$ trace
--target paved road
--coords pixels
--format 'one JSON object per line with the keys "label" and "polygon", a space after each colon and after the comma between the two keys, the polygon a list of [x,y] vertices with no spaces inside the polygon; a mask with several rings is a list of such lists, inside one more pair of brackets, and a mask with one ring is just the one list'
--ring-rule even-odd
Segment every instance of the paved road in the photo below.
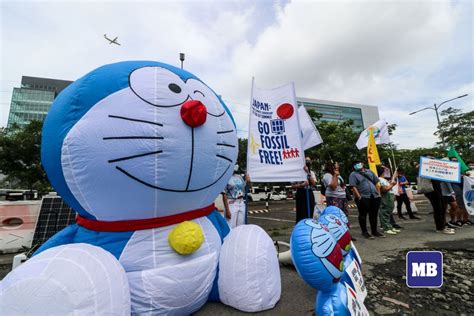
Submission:
{"label": "paved road", "polygon": [[[349,219],[351,223],[353,237],[358,238],[355,243],[364,263],[363,268],[366,283],[370,282],[373,267],[379,264],[385,263],[388,257],[397,253],[401,250],[424,247],[431,247],[435,244],[441,249],[459,249],[474,248],[474,227],[470,227],[458,229],[455,235],[448,235],[436,233],[432,213],[428,201],[421,197],[417,197],[416,204],[421,220],[398,220],[398,224],[405,228],[399,235],[371,240],[364,239],[361,235],[359,226],[357,222],[357,213],[356,209],[350,209]],[[260,313],[258,315],[312,315],[314,311],[316,291],[305,284],[299,277],[293,267],[281,266],[282,286],[282,296],[280,301],[273,310]],[[256,224],[264,228],[274,240],[289,241],[295,218],[294,201],[270,201],[270,212],[248,215],[249,224]],[[195,315],[248,315],[222,304],[208,303]],[[249,210],[259,210],[264,208],[264,202],[254,202],[249,205]],[[404,271],[405,265],[398,267]]]}

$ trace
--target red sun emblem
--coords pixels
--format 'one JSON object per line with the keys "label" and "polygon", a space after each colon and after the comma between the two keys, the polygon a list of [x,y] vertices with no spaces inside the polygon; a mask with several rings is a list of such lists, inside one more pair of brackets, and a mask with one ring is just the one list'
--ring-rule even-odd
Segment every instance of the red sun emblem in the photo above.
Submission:
{"label": "red sun emblem", "polygon": [[287,119],[291,118],[294,113],[294,109],[292,105],[288,103],[284,103],[277,107],[277,114],[280,119]]}

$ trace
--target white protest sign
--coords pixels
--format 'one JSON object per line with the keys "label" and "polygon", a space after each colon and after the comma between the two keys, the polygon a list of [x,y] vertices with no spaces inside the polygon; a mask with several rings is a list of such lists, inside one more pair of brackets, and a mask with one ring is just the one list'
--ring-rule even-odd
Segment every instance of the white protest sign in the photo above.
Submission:
{"label": "white protest sign", "polygon": [[419,176],[425,178],[447,182],[452,182],[459,183],[461,175],[460,174],[460,163],[446,160],[433,159],[425,157],[420,157]]}
{"label": "white protest sign", "polygon": [[352,289],[346,282],[345,285],[347,293],[347,307],[349,311],[351,316],[369,316],[369,313],[363,302],[358,296],[354,289]]}
{"label": "white protest sign", "polygon": [[474,178],[472,177],[463,176],[464,181],[463,190],[463,196],[466,209],[470,215],[474,215]]}
{"label": "white protest sign", "polygon": [[356,248],[354,243],[351,240],[351,249],[354,251],[356,259],[361,265],[362,261],[362,260]]}
{"label": "white protest sign", "polygon": [[304,151],[302,146],[294,84],[289,84],[273,89],[259,89],[252,82],[252,97],[251,101],[247,156],[247,170],[252,182],[280,182],[303,181],[308,178],[304,170]]}
{"label": "white protest sign", "polygon": [[358,297],[363,301],[364,301],[367,295],[367,290],[363,277],[360,267],[356,260],[353,260],[350,265],[346,268],[346,272],[348,275],[354,286],[354,290],[356,291]]}

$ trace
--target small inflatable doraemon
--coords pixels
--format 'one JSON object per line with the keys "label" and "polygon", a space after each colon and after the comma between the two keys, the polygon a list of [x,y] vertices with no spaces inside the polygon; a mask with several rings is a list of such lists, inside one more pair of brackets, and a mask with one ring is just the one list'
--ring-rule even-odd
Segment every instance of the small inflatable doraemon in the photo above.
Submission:
{"label": "small inflatable doraemon", "polygon": [[339,245],[332,235],[327,227],[311,219],[306,219],[298,222],[291,235],[290,242],[290,247],[293,261],[299,275],[311,286],[319,290],[328,289],[338,282],[342,276],[343,266],[343,258],[341,249]]}
{"label": "small inflatable doraemon", "polygon": [[[362,292],[362,297],[358,298],[357,304],[362,305],[361,301],[365,298],[366,292],[359,266],[356,260],[351,255],[351,238],[348,228],[342,219],[337,216],[339,209],[330,209],[328,213],[323,211],[318,221],[308,219],[300,221],[295,227],[291,236],[291,252],[293,261],[298,273],[306,283],[318,290],[316,305],[317,315],[350,315],[347,292],[350,288],[352,298],[356,298],[357,294],[351,287],[355,286]],[[354,277],[358,279],[353,282],[351,276],[354,272],[358,272]]]}
{"label": "small inflatable doraemon", "polygon": [[260,227],[246,224],[231,232],[224,219],[215,209],[213,201],[223,189],[232,173],[238,150],[236,128],[229,110],[217,94],[193,74],[166,64],[148,61],[133,61],[106,65],[89,73],[66,88],[55,101],[44,123],[42,147],[42,162],[52,185],[69,205],[78,213],[77,222],[57,234],[41,247],[32,259],[10,273],[0,284],[0,305],[3,309],[2,315],[21,314],[31,311],[40,314],[118,314],[183,315],[195,312],[209,300],[219,301],[241,310],[255,312],[272,308],[280,298],[281,284],[276,251],[270,238]]}

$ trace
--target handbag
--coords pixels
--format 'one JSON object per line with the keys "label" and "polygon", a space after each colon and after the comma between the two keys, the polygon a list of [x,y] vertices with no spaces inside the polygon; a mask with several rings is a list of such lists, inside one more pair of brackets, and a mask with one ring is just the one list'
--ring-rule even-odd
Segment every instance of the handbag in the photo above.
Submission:
{"label": "handbag", "polygon": [[434,191],[434,189],[431,180],[426,178],[421,177],[417,177],[417,193],[424,194],[429,193]]}

